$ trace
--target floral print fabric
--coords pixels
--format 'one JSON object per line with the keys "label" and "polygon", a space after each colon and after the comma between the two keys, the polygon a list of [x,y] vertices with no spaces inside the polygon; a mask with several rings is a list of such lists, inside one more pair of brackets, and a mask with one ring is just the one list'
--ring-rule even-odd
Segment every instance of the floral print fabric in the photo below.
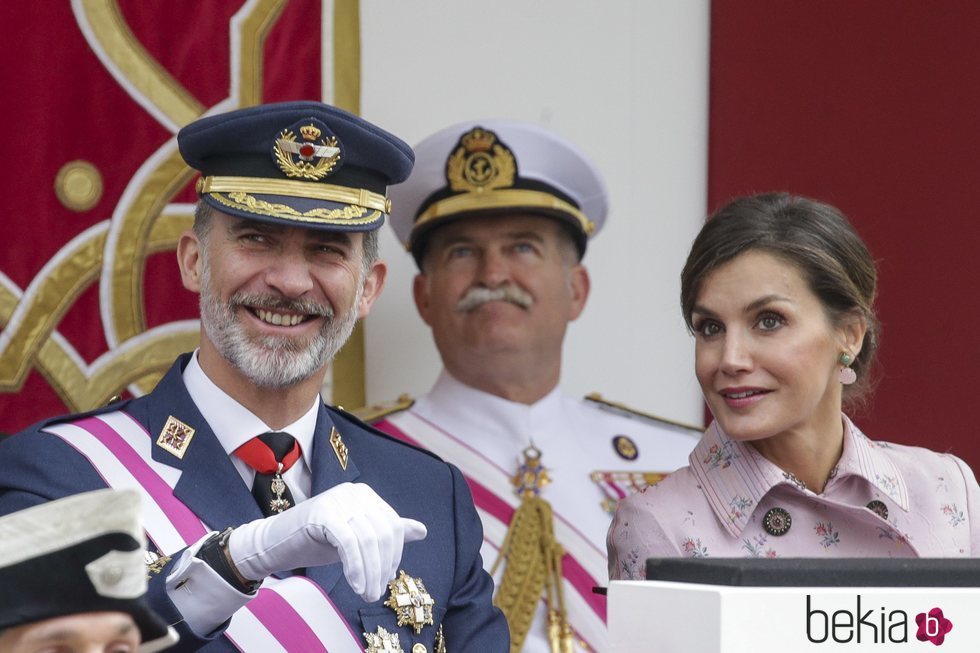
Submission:
{"label": "floral print fabric", "polygon": [[[644,579],[646,559],[652,557],[935,557],[980,556],[980,488],[972,470],[959,458],[919,448],[869,440],[845,415],[844,451],[822,494],[814,494],[761,455],[750,445],[729,439],[716,423],[710,426],[689,458],[689,464],[643,492],[621,501],[607,536],[610,579]],[[792,526],[781,537],[768,533],[762,525],[766,513],[775,508],[789,512]]]}

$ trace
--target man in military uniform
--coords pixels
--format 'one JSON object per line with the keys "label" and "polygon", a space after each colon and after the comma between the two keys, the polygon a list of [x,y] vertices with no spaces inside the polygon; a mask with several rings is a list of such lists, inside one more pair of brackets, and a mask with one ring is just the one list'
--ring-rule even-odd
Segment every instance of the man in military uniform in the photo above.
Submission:
{"label": "man in military uniform", "polygon": [[509,618],[513,651],[607,650],[604,599],[591,590],[607,581],[605,537],[615,500],[684,465],[701,431],[643,416],[597,398],[582,400],[566,396],[558,389],[565,328],[583,311],[590,289],[588,272],[581,262],[588,241],[602,227],[607,207],[604,183],[588,160],[577,149],[554,134],[530,124],[488,120],[457,125],[439,132],[416,145],[417,164],[407,182],[392,188],[394,229],[412,253],[420,271],[414,283],[414,298],[421,317],[430,326],[445,369],[429,393],[416,401],[362,413],[381,429],[434,452],[460,467],[470,484],[485,529],[484,561],[490,566],[501,552],[495,600]]}
{"label": "man in military uniform", "polygon": [[157,557],[149,564],[149,599],[157,611],[180,632],[179,650],[306,651],[503,651],[509,642],[505,620],[491,604],[492,584],[480,561],[481,527],[460,471],[431,455],[374,431],[347,414],[324,406],[318,395],[328,363],[382,290],[387,267],[377,259],[377,231],[390,209],[385,188],[408,177],[413,161],[413,151],[396,137],[348,113],[311,101],[255,107],[204,118],[182,129],[176,138],[183,158],[202,173],[194,229],[180,236],[177,256],[184,285],[201,296],[201,345],[197,351],[181,356],[151,394],[94,412],[45,421],[0,443],[0,514],[100,486],[133,487],[142,491],[144,525]]}
{"label": "man in military uniform", "polygon": [[177,634],[143,600],[147,587],[144,559],[146,542],[140,522],[140,495],[134,490],[119,491],[103,489],[67,497],[0,517],[0,603],[0,653],[32,653],[39,650],[72,653],[95,650],[149,653],[166,649],[177,641]]}

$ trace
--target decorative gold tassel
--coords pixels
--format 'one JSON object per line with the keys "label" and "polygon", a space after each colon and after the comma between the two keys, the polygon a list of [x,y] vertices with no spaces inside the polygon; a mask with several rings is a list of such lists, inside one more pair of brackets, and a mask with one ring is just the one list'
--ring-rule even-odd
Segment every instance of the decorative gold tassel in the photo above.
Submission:
{"label": "decorative gold tassel", "polygon": [[553,543],[550,548],[552,569],[552,585],[549,589],[549,614],[548,618],[549,634],[549,642],[553,653],[573,653],[573,634],[565,613],[562,578],[562,559],[564,555],[564,549],[552,538]]}
{"label": "decorative gold tassel", "polygon": [[505,613],[511,632],[511,653],[519,653],[525,640],[543,591],[547,591],[548,611],[547,635],[552,653],[572,653],[572,633],[566,617],[562,585],[562,558],[564,551],[555,539],[551,505],[539,496],[541,490],[550,480],[547,471],[540,463],[540,451],[532,446],[524,450],[524,461],[513,480],[521,502],[512,519],[498,556],[491,570],[491,574],[495,573],[501,561],[505,560],[504,572],[493,602]]}

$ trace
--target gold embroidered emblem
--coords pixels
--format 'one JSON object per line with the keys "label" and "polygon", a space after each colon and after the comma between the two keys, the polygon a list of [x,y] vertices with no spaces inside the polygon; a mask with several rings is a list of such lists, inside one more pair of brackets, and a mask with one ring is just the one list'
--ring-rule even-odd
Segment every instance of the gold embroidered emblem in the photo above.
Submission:
{"label": "gold embroidered emblem", "polygon": [[380,626],[378,626],[376,633],[363,632],[364,636],[368,645],[365,653],[403,653],[403,649],[401,648],[397,633],[390,633]]}
{"label": "gold embroidered emblem", "polygon": [[451,190],[465,192],[474,192],[512,187],[517,171],[516,161],[511,151],[500,141],[495,133],[476,126],[460,138],[459,144],[447,161],[445,174]]}
{"label": "gold embroidered emblem", "polygon": [[195,429],[189,426],[172,416],[169,416],[161,432],[156,441],[157,445],[179,458],[182,459],[195,433]]}
{"label": "gold embroidered emblem", "polygon": [[296,134],[289,129],[283,130],[275,141],[273,149],[277,164],[287,177],[314,180],[319,180],[331,173],[340,158],[341,153],[336,136],[314,142],[321,136],[321,131],[313,125],[306,125],[299,128],[301,140],[297,140]]}
{"label": "gold embroidered emblem", "polygon": [[347,470],[348,456],[348,449],[343,441],[339,431],[332,427],[330,438],[331,445],[343,470]]}
{"label": "gold embroidered emblem", "polygon": [[404,570],[400,570],[398,578],[388,583],[390,595],[384,604],[394,610],[398,619],[397,623],[399,627],[410,624],[413,628],[416,635],[420,634],[424,625],[434,625],[433,619],[432,608],[435,602],[427,592],[421,580],[407,575]]}

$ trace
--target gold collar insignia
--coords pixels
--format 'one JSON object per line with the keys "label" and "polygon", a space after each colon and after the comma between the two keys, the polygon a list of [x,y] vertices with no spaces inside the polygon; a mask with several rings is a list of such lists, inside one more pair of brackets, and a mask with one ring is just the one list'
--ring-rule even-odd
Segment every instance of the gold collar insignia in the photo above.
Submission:
{"label": "gold collar insignia", "polygon": [[343,441],[339,431],[337,431],[335,427],[332,427],[330,438],[330,443],[339,462],[343,470],[346,471],[348,462],[348,449]]}
{"label": "gold collar insignia", "polygon": [[156,441],[156,444],[178,458],[182,459],[195,433],[195,429],[184,423],[172,416],[169,416]]}

